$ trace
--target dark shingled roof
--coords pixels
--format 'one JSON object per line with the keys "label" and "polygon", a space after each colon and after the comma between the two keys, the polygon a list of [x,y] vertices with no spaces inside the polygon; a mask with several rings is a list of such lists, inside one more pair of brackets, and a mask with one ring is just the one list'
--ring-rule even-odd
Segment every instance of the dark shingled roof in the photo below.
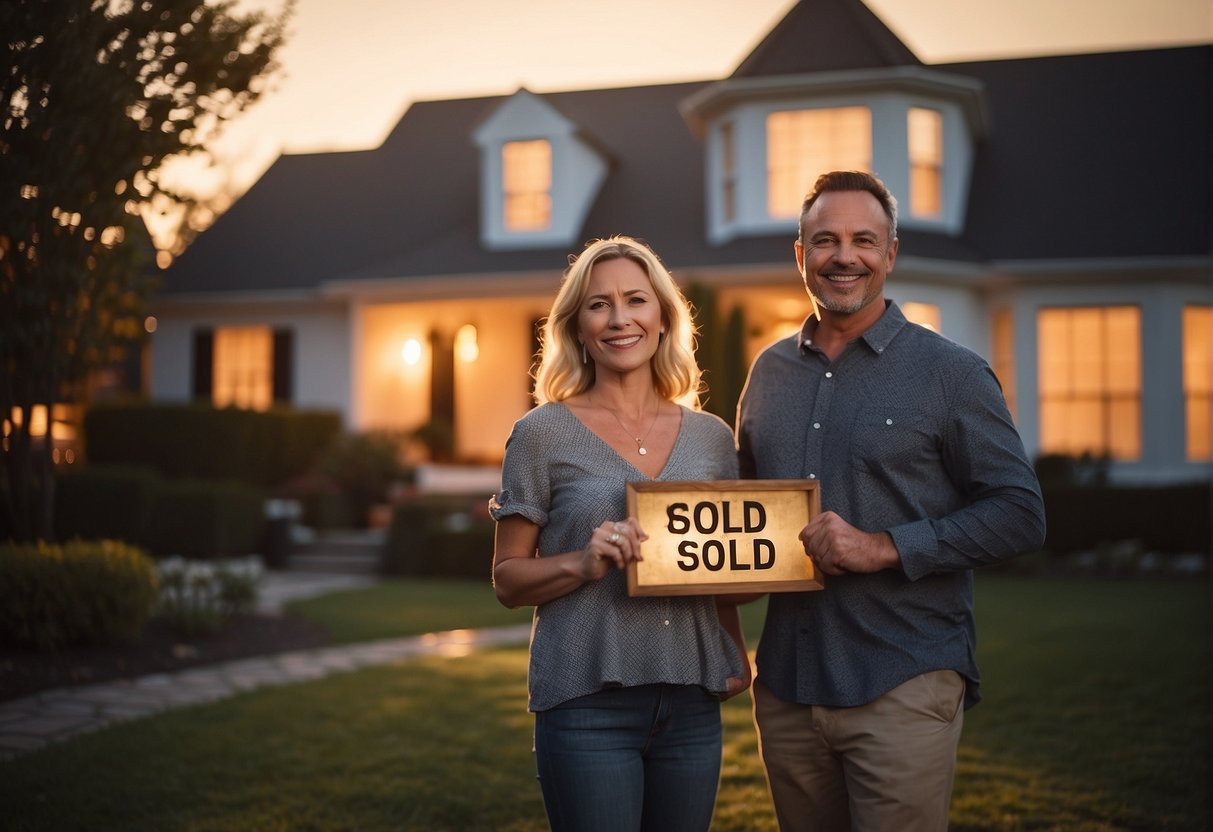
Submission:
{"label": "dark shingled roof", "polygon": [[[991,121],[990,135],[977,148],[968,215],[960,238],[904,229],[901,254],[966,262],[1078,258],[1208,257],[1213,250],[1213,225],[1210,110],[1213,48],[1196,47],[935,65],[931,69],[976,79],[984,85]],[[471,132],[505,100],[504,96],[415,103],[380,147],[372,151],[284,156],[164,274],[164,293],[310,288],[324,282],[359,277],[412,277],[563,269],[568,248],[489,252],[479,242],[479,152]],[[582,240],[622,232],[647,239],[673,269],[790,262],[794,221],[786,234],[740,239],[715,247],[706,241],[703,146],[679,115],[678,103],[706,86],[708,82],[555,93],[541,96],[580,127],[611,159],[611,170],[582,230]],[[742,64],[735,75],[817,71],[918,62],[858,0],[802,0]],[[825,28],[830,39],[811,35]]]}

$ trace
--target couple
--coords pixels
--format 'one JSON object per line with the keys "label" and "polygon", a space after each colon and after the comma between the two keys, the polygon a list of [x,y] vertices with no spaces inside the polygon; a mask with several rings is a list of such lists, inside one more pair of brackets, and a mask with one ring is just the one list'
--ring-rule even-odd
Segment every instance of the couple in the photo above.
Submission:
{"label": "couple", "polygon": [[970,570],[1039,547],[1045,526],[1039,488],[992,372],[980,357],[908,321],[882,291],[897,258],[896,201],[881,182],[866,172],[831,172],[820,177],[803,205],[794,257],[816,311],[796,335],[771,345],[755,361],[740,404],[735,435],[722,420],[696,409],[699,380],[688,304],[654,252],[628,237],[594,241],[570,266],[546,322],[534,409],[516,423],[506,446],[501,490],[490,504],[497,526],[493,574],[497,597],[507,606],[535,605],[529,676],[537,773],[553,830],[708,830],[713,813],[721,763],[720,702],[751,687],[751,669],[737,613],[737,597],[628,597],[623,568],[638,555],[645,533],[625,509],[626,481],[820,478],[822,510],[800,533],[806,554],[827,578],[822,592],[771,594],[752,693],[767,777],[781,830],[945,830],[963,711],[979,700]]}

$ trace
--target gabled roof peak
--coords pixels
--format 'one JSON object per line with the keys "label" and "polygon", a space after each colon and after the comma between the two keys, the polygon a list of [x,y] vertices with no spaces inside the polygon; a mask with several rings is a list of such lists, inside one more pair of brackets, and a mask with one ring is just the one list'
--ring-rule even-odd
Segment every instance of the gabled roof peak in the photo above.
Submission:
{"label": "gabled roof peak", "polygon": [[741,78],[775,75],[789,75],[831,71],[923,65],[920,59],[860,0],[800,0],[741,63],[730,77]]}

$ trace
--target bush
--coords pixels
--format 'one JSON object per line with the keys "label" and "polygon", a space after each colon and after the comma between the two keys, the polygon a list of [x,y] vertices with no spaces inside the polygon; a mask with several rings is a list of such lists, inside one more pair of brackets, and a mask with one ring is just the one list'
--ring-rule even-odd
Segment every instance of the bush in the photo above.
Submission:
{"label": "bush", "polygon": [[56,475],[55,513],[57,539],[119,539],[138,545],[146,540],[149,521],[152,516],[158,492],[163,483],[155,471],[149,468],[114,466],[90,466]]}
{"label": "bush", "polygon": [[358,526],[366,525],[369,506],[386,501],[391,484],[410,478],[411,472],[400,459],[404,434],[384,430],[345,434],[337,440],[319,462],[317,469],[319,476],[333,485],[344,498],[348,514]]}
{"label": "bush", "polygon": [[92,465],[57,479],[56,534],[61,539],[118,539],[146,549],[156,556],[181,555],[204,558],[227,557],[257,552],[263,543],[265,493],[257,487],[234,481],[168,481],[146,468]]}
{"label": "bush", "polygon": [[66,646],[109,643],[137,637],[147,623],[156,601],[157,581],[152,560],[140,549],[115,541],[104,540],[92,542],[72,541],[62,546],[47,544],[0,544],[0,639],[10,644],[51,650]]}
{"label": "bush", "polygon": [[486,579],[491,573],[495,525],[487,513],[488,495],[481,497],[432,495],[411,500],[395,509],[384,549],[382,570],[385,574],[418,577],[444,577]]}
{"label": "bush", "polygon": [[203,559],[249,554],[257,551],[263,541],[265,494],[261,489],[238,482],[165,481],[158,490],[145,544],[155,555],[179,555]]}
{"label": "bush", "polygon": [[160,591],[156,614],[165,620],[176,633],[189,637],[217,633],[233,616],[251,611],[256,604],[262,567],[257,558],[203,562],[171,557],[160,562],[157,569]]}
{"label": "bush", "polygon": [[1209,553],[1213,539],[1210,520],[1213,501],[1209,482],[1156,487],[1061,485],[1043,486],[1047,523],[1045,550],[1054,555],[1096,550],[1107,545],[1136,540],[1144,551],[1171,554]]}
{"label": "bush", "polygon": [[191,404],[94,405],[84,416],[84,432],[87,457],[90,463],[147,466],[170,478],[235,480],[259,486],[273,485],[303,473],[315,465],[341,431],[341,416],[335,412],[279,410],[265,412]]}

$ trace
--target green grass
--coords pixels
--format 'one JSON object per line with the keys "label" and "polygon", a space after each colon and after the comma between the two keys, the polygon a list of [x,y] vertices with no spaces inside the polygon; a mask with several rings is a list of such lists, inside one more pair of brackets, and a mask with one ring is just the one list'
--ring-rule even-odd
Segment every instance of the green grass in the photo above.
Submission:
{"label": "green grass", "polygon": [[511,610],[499,605],[489,582],[434,579],[387,580],[368,588],[344,591],[288,604],[287,611],[324,624],[338,643],[348,643],[453,629],[491,627],[530,622],[531,608]]}
{"label": "green grass", "polygon": [[[120,726],[0,765],[0,810],[5,830],[388,830],[500,830],[526,832],[546,829],[530,753],[531,718],[525,711],[526,650],[513,647],[454,658],[429,658],[349,673],[287,688],[269,689]],[[967,714],[952,814],[953,830],[1195,830],[1208,828],[1209,742],[1209,590],[1202,581],[1097,582],[981,576],[978,582],[979,638],[986,701]],[[747,695],[725,705],[726,749],[715,831],[766,832],[776,829],[757,754]],[[351,592],[322,605],[330,625],[342,608],[376,636],[391,635],[392,608],[410,630],[418,620],[398,604],[409,588]],[[457,613],[453,595],[438,605],[439,620],[466,627],[480,609]],[[756,642],[761,602],[746,609],[746,630]]]}

